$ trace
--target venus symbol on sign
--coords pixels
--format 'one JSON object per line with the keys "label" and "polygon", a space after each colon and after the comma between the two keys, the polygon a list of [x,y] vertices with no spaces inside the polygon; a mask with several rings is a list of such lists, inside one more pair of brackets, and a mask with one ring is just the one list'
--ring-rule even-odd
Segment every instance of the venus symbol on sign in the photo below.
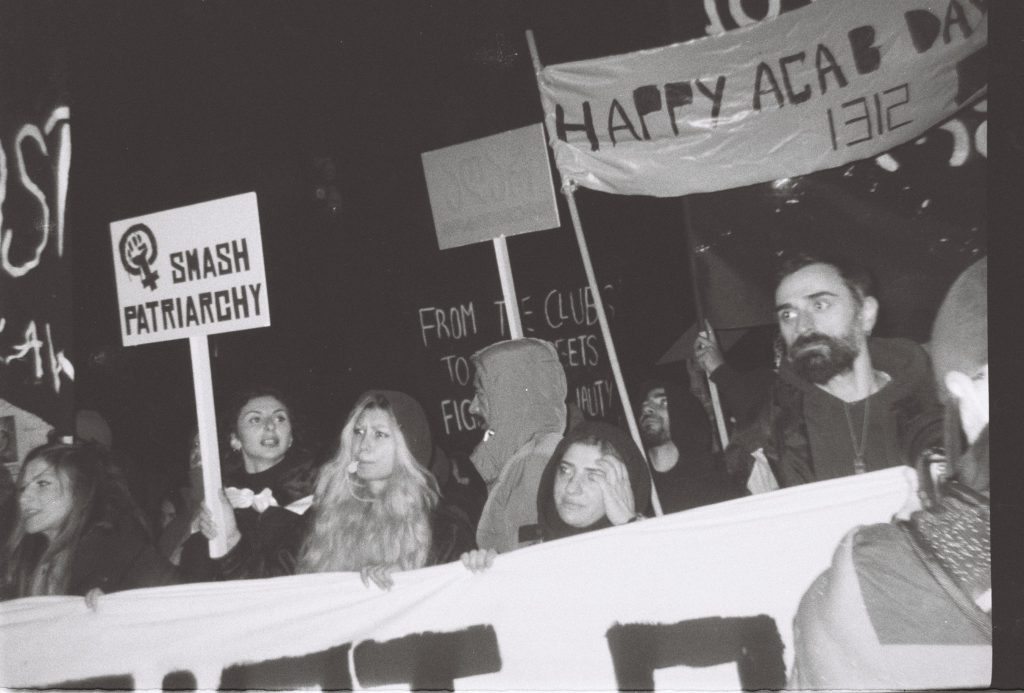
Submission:
{"label": "venus symbol on sign", "polygon": [[142,275],[142,286],[154,291],[159,274],[150,269],[157,256],[157,246],[155,238],[151,230],[145,225],[140,223],[130,227],[121,238],[119,245],[120,258],[125,269],[128,273],[137,276]]}

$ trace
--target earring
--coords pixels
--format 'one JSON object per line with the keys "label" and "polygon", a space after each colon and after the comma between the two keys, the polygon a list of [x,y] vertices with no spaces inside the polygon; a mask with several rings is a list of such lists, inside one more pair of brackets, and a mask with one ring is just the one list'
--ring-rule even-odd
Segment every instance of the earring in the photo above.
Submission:
{"label": "earring", "polygon": [[233,450],[237,452],[241,450],[241,444],[240,442],[236,440],[232,440],[230,445]]}

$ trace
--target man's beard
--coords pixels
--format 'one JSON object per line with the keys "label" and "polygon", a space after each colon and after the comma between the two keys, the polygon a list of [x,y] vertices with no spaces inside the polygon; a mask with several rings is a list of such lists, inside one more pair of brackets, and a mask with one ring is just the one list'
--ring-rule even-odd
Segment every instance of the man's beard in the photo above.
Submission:
{"label": "man's beard", "polygon": [[667,443],[671,440],[667,427],[663,426],[658,420],[656,427],[651,427],[645,426],[641,418],[640,433],[642,442],[646,448],[650,448]]}
{"label": "man's beard", "polygon": [[[820,385],[826,385],[834,376],[851,370],[855,360],[860,352],[852,331],[840,337],[833,337],[818,333],[799,336],[789,347],[790,360],[797,374],[810,382]],[[800,350],[813,344],[819,348]]]}

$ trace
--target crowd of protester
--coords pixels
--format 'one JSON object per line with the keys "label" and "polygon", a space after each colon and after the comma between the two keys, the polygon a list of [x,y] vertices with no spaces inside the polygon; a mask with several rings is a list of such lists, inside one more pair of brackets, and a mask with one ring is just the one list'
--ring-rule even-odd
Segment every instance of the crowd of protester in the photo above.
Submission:
{"label": "crowd of protester", "polygon": [[[634,389],[643,449],[619,426],[567,416],[565,372],[551,343],[529,338],[498,342],[473,355],[475,396],[470,409],[486,431],[470,458],[477,477],[468,479],[436,443],[421,404],[403,391],[373,390],[360,395],[322,459],[304,442],[299,417],[284,393],[262,387],[239,394],[222,420],[227,425],[221,466],[223,486],[215,498],[204,498],[198,440],[194,436],[188,462],[190,484],[167,498],[160,528],[147,524],[111,458],[109,434],[41,446],[24,458],[13,487],[6,478],[0,511],[4,558],[0,586],[2,599],[42,595],[96,595],[135,587],[335,571],[358,571],[367,585],[390,590],[393,572],[461,560],[471,571],[486,570],[500,553],[651,517],[734,499],[761,489],[753,477],[767,474],[778,488],[906,465],[919,469],[924,512],[951,496],[962,499],[955,512],[920,528],[926,540],[888,528],[863,531],[853,546],[862,575],[874,575],[876,589],[866,589],[879,631],[899,642],[905,629],[884,614],[915,608],[929,612],[906,614],[919,630],[957,622],[966,639],[991,638],[988,515],[987,273],[984,259],[962,274],[940,310],[930,347],[933,359],[914,341],[872,337],[879,307],[868,273],[853,265],[799,254],[781,265],[775,295],[781,349],[774,368],[746,374],[730,367],[711,335],[702,332],[694,345],[690,372],[702,375],[696,382],[648,381]],[[702,377],[716,385],[734,433],[728,447],[716,442]],[[816,610],[827,596],[822,585],[807,595],[796,625],[808,634],[831,627]],[[800,662],[803,680],[825,688],[830,674],[810,643]],[[911,551],[923,542],[939,569],[922,572]],[[221,535],[228,553],[211,559],[208,540]],[[954,531],[950,518],[968,518],[971,532]],[[883,573],[900,584],[899,597],[876,576]],[[905,593],[914,588],[933,597],[927,602]],[[934,461],[946,463],[942,474],[932,472]],[[889,572],[871,573],[872,561]]]}

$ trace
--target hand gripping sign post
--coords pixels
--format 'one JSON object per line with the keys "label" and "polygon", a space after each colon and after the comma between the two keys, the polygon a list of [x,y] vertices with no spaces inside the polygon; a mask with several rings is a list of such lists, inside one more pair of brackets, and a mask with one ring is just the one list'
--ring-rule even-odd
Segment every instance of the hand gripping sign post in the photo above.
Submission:
{"label": "hand gripping sign post", "polygon": [[[110,223],[122,342],[126,346],[188,338],[190,344],[205,498],[217,498],[222,485],[207,335],[271,325],[256,195],[252,192]],[[212,558],[227,553],[223,530],[209,543]],[[208,503],[218,529],[224,526],[219,503]]]}

